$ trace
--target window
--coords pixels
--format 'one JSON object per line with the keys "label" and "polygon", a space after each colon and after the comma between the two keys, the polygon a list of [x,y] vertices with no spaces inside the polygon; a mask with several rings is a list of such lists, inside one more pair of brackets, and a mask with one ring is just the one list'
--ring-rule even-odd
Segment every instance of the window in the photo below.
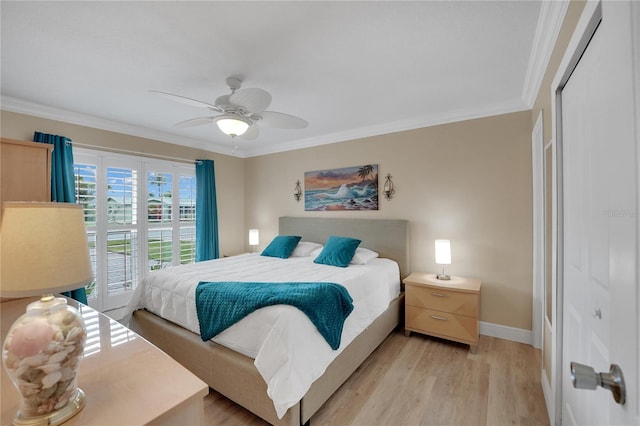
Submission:
{"label": "window", "polygon": [[137,180],[138,172],[134,168],[106,167],[106,193],[103,199],[106,205],[106,248],[107,254],[104,262],[106,269],[106,289],[108,295],[120,293],[133,289],[137,281],[138,272],[136,266],[139,251],[137,238],[140,231],[137,218],[138,202]]}
{"label": "window", "polygon": [[178,202],[180,230],[179,237],[180,241],[179,260],[179,264],[186,264],[195,262],[195,240],[196,196],[196,179],[194,175],[183,175],[179,175],[179,198]]}
{"label": "window", "polygon": [[89,243],[90,255],[90,259],[95,280],[86,287],[87,298],[95,300],[96,296],[95,292],[96,260],[96,191],[97,187],[96,180],[96,165],[92,164],[74,164],[75,190],[76,203],[80,204],[83,208]]}
{"label": "window", "polygon": [[195,222],[196,190],[195,169],[193,165],[79,149],[74,152],[75,187],[77,203],[83,206],[95,279],[87,288],[87,294],[90,305],[102,311],[118,308],[126,305],[139,280],[150,271],[173,265],[192,263],[195,259]]}

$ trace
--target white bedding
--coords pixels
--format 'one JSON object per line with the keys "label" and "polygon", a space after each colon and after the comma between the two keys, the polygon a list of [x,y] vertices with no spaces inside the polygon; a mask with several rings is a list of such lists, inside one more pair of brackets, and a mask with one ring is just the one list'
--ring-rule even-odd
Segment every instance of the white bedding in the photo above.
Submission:
{"label": "white bedding", "polygon": [[322,375],[330,363],[348,344],[388,307],[389,303],[400,294],[399,266],[393,260],[376,258],[365,265],[350,265],[346,268],[315,264],[312,257],[294,257],[284,259],[248,254],[170,268],[150,273],[137,287],[127,309],[128,316],[136,309],[144,308],[199,335],[199,327],[195,306],[195,289],[200,281],[235,281],[290,282],[313,281],[339,283],[346,287],[354,301],[354,309],[345,322],[340,347],[334,351],[320,334],[310,320],[299,310],[286,304],[259,309],[218,335],[211,340],[255,359],[254,364],[267,384],[269,397],[273,400],[278,417],[282,418],[288,408],[296,404],[304,395],[315,380]]}

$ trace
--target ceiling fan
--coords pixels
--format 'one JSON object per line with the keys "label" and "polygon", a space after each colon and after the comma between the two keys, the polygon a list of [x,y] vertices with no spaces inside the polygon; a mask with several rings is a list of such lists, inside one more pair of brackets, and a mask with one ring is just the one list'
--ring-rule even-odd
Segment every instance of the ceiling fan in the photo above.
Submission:
{"label": "ceiling fan", "polygon": [[252,140],[257,138],[259,134],[258,123],[270,127],[288,129],[301,129],[308,126],[308,122],[302,118],[279,112],[265,110],[271,103],[271,95],[265,90],[258,88],[240,89],[242,81],[236,77],[227,77],[226,82],[232,92],[228,95],[223,95],[218,97],[213,104],[161,91],[151,90],[150,92],[160,95],[169,99],[193,106],[204,108],[220,114],[216,115],[189,119],[175,124],[176,127],[183,128],[215,123],[222,132],[232,137],[240,136],[244,139]]}

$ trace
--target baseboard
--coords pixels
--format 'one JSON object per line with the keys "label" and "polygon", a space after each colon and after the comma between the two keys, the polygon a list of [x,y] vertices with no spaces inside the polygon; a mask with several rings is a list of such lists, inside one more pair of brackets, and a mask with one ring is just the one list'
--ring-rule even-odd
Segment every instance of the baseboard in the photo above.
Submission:
{"label": "baseboard", "polygon": [[491,323],[484,322],[480,321],[480,334],[526,344],[532,345],[533,341],[532,336],[532,331]]}

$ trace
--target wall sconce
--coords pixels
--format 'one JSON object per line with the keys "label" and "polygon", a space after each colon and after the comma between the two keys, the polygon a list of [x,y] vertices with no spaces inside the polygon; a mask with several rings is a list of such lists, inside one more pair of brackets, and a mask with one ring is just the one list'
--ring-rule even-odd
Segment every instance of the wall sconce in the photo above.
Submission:
{"label": "wall sconce", "polygon": [[389,200],[392,198],[395,193],[394,185],[391,179],[393,177],[389,174],[387,174],[385,180],[385,182],[383,188],[383,192],[386,199]]}
{"label": "wall sconce", "polygon": [[294,199],[298,202],[299,202],[302,196],[302,191],[299,179],[298,181],[297,179],[296,184],[294,191]]}
{"label": "wall sconce", "polygon": [[435,240],[435,262],[442,265],[442,274],[439,274],[435,277],[439,280],[450,280],[450,276],[444,274],[444,265],[451,264],[451,257],[450,240]]}
{"label": "wall sconce", "polygon": [[252,248],[252,252],[256,249],[254,247],[259,245],[259,230],[257,229],[250,229],[249,232],[249,244]]}

